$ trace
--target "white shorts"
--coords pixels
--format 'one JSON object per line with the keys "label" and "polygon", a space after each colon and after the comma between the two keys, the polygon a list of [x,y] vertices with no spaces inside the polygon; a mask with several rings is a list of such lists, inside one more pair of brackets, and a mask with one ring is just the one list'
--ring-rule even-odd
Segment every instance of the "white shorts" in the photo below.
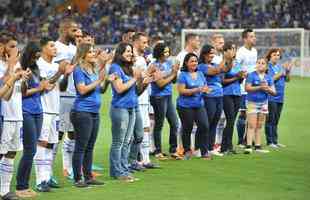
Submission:
{"label": "white shorts", "polygon": [[74,131],[73,126],[70,119],[70,113],[74,103],[75,99],[76,98],[66,97],[61,97],[60,100],[60,110],[59,119],[60,117],[59,131],[64,132],[72,132]]}
{"label": "white shorts", "polygon": [[42,128],[40,136],[38,140],[40,141],[44,141],[53,144],[58,143],[59,137],[59,132],[58,134],[59,128],[59,118],[58,114],[51,114],[43,113],[43,121]]}
{"label": "white shorts", "polygon": [[11,151],[13,151],[14,152],[23,150],[22,137],[23,131],[22,126],[23,128],[23,122],[21,121],[4,121],[3,124],[3,131],[1,135],[0,154],[5,154]]}
{"label": "white shorts", "polygon": [[143,128],[145,128],[150,127],[150,123],[149,112],[149,105],[139,105],[139,107],[143,123]]}

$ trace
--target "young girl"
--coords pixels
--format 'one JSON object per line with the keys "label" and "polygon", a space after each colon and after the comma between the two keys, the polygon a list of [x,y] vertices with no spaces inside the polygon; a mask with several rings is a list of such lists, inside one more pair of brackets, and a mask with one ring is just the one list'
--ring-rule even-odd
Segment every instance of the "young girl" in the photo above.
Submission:
{"label": "young girl", "polygon": [[255,145],[255,151],[262,153],[268,153],[268,150],[263,150],[261,146],[261,130],[264,124],[266,115],[268,112],[268,95],[277,95],[274,87],[272,78],[267,73],[267,61],[263,58],[257,59],[256,67],[256,71],[249,74],[246,80],[245,90],[248,92],[247,97],[247,109],[248,107],[247,114],[248,119],[247,140],[247,144],[245,149],[245,153],[248,154],[252,152],[251,146],[254,139]]}
{"label": "young girl", "polygon": [[207,142],[207,137],[209,129],[207,113],[204,107],[203,93],[208,92],[208,87],[206,84],[206,80],[202,72],[197,71],[198,58],[194,53],[190,53],[185,56],[182,69],[177,82],[177,89],[179,93],[179,96],[177,100],[177,109],[182,125],[182,142],[185,154],[184,159],[190,159],[192,155],[190,146],[191,144],[191,134],[193,127],[194,121],[197,125],[197,134],[199,138],[199,147],[201,151],[202,158],[207,159],[212,158],[208,155]]}
{"label": "young girl", "polygon": [[285,145],[278,143],[278,125],[281,114],[282,109],[284,100],[285,82],[289,81],[290,75],[290,71],[291,65],[280,65],[278,62],[280,58],[281,54],[281,50],[277,48],[273,48],[268,51],[266,57],[268,64],[268,74],[273,78],[276,91],[277,95],[275,96],[269,95],[268,102],[268,108],[269,112],[266,121],[265,128],[265,132],[267,143],[267,145],[273,148],[284,147]]}

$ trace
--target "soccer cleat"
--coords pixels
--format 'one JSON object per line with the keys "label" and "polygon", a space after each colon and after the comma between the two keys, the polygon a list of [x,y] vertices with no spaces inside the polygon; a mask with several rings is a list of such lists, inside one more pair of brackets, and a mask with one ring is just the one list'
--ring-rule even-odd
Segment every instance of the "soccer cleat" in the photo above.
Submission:
{"label": "soccer cleat", "polygon": [[98,177],[103,175],[97,172],[92,171],[92,173],[91,171],[92,177]]}
{"label": "soccer cleat", "polygon": [[58,185],[58,181],[54,178],[56,177],[51,177],[49,181],[48,182],[49,187],[52,188],[61,188],[59,184]]}
{"label": "soccer cleat", "polygon": [[117,180],[127,183],[133,183],[134,181],[133,177],[129,176],[121,176],[117,177]]}
{"label": "soccer cleat", "polygon": [[192,153],[193,156],[196,157],[200,158],[201,156],[201,151],[199,148],[198,150],[194,150]]}
{"label": "soccer cleat", "polygon": [[24,190],[16,190],[15,194],[20,198],[32,198],[36,196],[37,194],[37,193],[30,189],[26,189]]}
{"label": "soccer cleat", "polygon": [[186,152],[183,158],[185,160],[190,160],[191,159],[193,155],[191,151],[187,151],[189,152]]}
{"label": "soccer cleat", "polygon": [[183,157],[181,156],[177,153],[173,153],[169,156],[173,159],[178,160],[183,160]]}
{"label": "soccer cleat", "polygon": [[51,190],[51,189],[47,182],[45,181],[41,182],[40,184],[36,185],[36,191],[41,192],[50,192]]}
{"label": "soccer cleat", "polygon": [[207,153],[203,155],[202,154],[201,159],[206,160],[212,160],[212,156],[208,153]]}
{"label": "soccer cleat", "polygon": [[74,178],[73,173],[69,173],[65,168],[63,171],[64,178],[65,177],[70,180],[73,180]]}
{"label": "soccer cleat", "polygon": [[19,200],[19,198],[15,193],[11,192],[7,193],[6,195],[2,196],[2,198],[0,199],[5,200]]}

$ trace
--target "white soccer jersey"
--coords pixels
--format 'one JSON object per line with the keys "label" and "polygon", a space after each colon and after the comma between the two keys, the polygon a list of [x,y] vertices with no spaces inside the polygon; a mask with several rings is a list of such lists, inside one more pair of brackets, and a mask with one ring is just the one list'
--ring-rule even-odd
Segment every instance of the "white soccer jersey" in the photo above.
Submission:
{"label": "white soccer jersey", "polygon": [[[69,63],[71,63],[76,53],[76,46],[70,43],[71,44],[67,45],[59,41],[56,41],[55,44],[57,50],[57,54],[55,58],[52,60],[55,62],[59,62],[63,60],[65,60]],[[73,77],[72,73],[71,73],[68,78],[68,84],[66,92],[60,92],[60,96],[76,96],[76,90],[74,84]]]}
{"label": "white soccer jersey", "polygon": [[[146,70],[147,68],[147,64],[145,58],[142,56],[136,56],[136,60],[134,64],[134,67],[141,68],[139,69]],[[139,96],[138,101],[140,105],[148,105],[149,103],[149,95],[148,88],[146,88],[143,93]]]}
{"label": "white soccer jersey", "polygon": [[[2,101],[2,110],[3,120],[6,121],[23,121],[22,106],[22,99],[21,84],[21,80],[19,80],[15,82],[12,95],[9,101]],[[18,63],[14,66],[14,70],[21,68],[20,63]]]}
{"label": "white soccer jersey", "polygon": [[[240,67],[241,69],[242,70],[248,72],[246,73],[250,73],[256,70],[257,52],[258,51],[254,48],[248,49],[244,46],[240,47],[242,48],[239,48],[236,54],[236,65]],[[241,86],[241,93],[243,94],[247,94],[245,91],[245,80],[244,80]]]}
{"label": "white soccer jersey", "polygon": [[215,54],[214,58],[212,59],[212,63],[213,63],[217,65],[219,65],[223,60],[223,54],[218,54],[220,55]]}
{"label": "white soccer jersey", "polygon": [[[56,81],[55,86],[51,91],[45,92],[41,95],[41,99],[43,111],[44,113],[55,114],[59,114],[60,97],[59,92],[59,85]],[[53,62],[49,63],[46,61],[41,57],[40,57],[37,62],[40,71],[41,77],[48,79],[52,77],[56,74],[58,70],[59,64]]]}
{"label": "white soccer jersey", "polygon": [[180,68],[182,68],[185,56],[190,52],[185,51],[187,50],[183,50],[176,56],[176,60],[180,63]]}

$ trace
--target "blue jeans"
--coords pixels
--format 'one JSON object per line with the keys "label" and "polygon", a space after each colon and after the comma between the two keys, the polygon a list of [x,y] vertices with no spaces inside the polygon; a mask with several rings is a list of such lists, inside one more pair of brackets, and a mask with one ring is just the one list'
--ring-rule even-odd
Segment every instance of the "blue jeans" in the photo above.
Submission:
{"label": "blue jeans", "polygon": [[43,118],[43,114],[32,114],[24,112],[23,115],[23,154],[19,163],[17,173],[16,179],[17,181],[16,189],[19,190],[24,190],[29,188],[29,183],[31,172],[32,167],[33,159],[36,153],[37,147],[37,141],[40,135],[42,127]]}
{"label": "blue jeans", "polygon": [[136,118],[136,108],[132,108],[128,109],[124,108],[116,108],[112,106],[110,108],[110,115],[112,126],[111,125],[112,137],[112,142],[110,150],[110,176],[116,178],[120,176],[128,176],[129,174],[128,158],[130,141],[133,135]]}
{"label": "blue jeans", "polygon": [[266,119],[265,128],[265,133],[266,137],[267,145],[272,144],[278,144],[278,125],[282,110],[283,104],[283,103],[269,101],[268,104],[268,108],[269,112]]}
{"label": "blue jeans", "polygon": [[205,100],[205,107],[207,112],[209,123],[209,134],[210,132],[208,139],[208,150],[212,152],[215,141],[216,132],[216,128],[222,112],[223,108],[223,97],[205,97],[204,102]]}
{"label": "blue jeans", "polygon": [[167,118],[170,128],[169,144],[170,144],[169,152],[171,153],[175,153],[176,152],[177,144],[177,132],[179,124],[178,118],[177,117],[176,110],[173,104],[171,95],[167,96],[151,96],[150,100],[152,107],[153,105],[155,121],[154,122],[154,131],[153,129],[155,148],[155,153],[162,153],[161,140],[161,134],[164,123],[165,118]]}
{"label": "blue jeans", "polygon": [[133,136],[130,143],[130,144],[129,163],[131,164],[136,162],[138,157],[138,153],[140,152],[141,146],[143,140],[144,132],[143,122],[141,114],[139,109],[140,108],[136,109],[136,120],[135,122]]}
{"label": "blue jeans", "polygon": [[83,170],[83,175],[85,180],[89,180],[92,179],[92,173],[91,175],[92,170],[93,152],[98,133],[99,127],[100,118],[98,113],[83,112],[75,111],[71,111],[70,116],[71,121],[73,125],[75,134],[75,147],[73,155],[72,164],[73,166],[74,180],[79,182],[82,178],[82,168]]}

